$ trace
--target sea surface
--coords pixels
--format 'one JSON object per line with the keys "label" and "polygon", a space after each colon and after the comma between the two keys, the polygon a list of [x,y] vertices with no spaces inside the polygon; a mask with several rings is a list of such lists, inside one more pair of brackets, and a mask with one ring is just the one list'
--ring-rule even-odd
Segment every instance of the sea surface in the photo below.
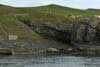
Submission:
{"label": "sea surface", "polygon": [[95,56],[91,57],[87,56],[83,57],[79,56],[72,56],[62,55],[58,55],[54,54],[56,55],[48,54],[50,55],[44,54],[35,54],[33,55],[19,55],[5,56],[0,56],[0,67],[100,67],[100,57],[93,57]]}

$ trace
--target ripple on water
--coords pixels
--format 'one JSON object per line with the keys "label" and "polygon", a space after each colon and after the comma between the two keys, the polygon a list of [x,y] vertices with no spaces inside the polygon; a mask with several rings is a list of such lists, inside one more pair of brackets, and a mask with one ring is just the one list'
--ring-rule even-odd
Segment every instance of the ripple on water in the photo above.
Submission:
{"label": "ripple on water", "polygon": [[73,56],[59,55],[33,55],[25,56],[19,55],[21,56],[0,56],[0,67],[100,67],[100,57],[77,57]]}

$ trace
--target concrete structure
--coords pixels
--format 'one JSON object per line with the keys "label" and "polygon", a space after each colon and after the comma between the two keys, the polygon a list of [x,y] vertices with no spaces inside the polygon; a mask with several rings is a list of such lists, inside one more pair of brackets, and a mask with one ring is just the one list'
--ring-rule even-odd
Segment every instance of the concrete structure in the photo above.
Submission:
{"label": "concrete structure", "polygon": [[16,35],[9,35],[8,38],[10,40],[17,40],[18,38],[18,36]]}

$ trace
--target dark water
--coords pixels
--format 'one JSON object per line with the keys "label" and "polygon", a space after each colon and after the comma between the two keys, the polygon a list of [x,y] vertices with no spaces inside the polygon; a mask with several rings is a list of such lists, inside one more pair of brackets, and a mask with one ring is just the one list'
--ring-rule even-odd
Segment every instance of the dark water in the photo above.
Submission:
{"label": "dark water", "polygon": [[34,54],[36,55],[26,55],[28,56],[21,55],[17,56],[19,55],[15,56],[0,56],[0,67],[100,67],[100,57],[77,57],[73,56],[59,55],[42,55],[36,54],[38,55]]}

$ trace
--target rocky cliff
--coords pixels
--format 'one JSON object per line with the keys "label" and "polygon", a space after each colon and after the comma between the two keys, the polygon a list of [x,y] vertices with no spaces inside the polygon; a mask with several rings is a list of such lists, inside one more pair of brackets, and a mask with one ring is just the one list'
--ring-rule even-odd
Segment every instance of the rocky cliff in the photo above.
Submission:
{"label": "rocky cliff", "polygon": [[65,27],[67,27],[66,29],[60,28],[62,26],[58,25],[60,27],[57,27],[57,24],[55,27],[49,26],[50,25],[43,23],[45,22],[41,23],[38,23],[33,21],[27,20],[29,19],[25,20],[24,20],[19,17],[17,17],[17,19],[25,24],[33,30],[37,31],[36,32],[44,37],[47,36],[45,37],[49,37],[61,42],[66,43],[73,47],[78,47],[80,43],[81,44],[86,44],[99,45],[100,43],[100,24],[99,19],[92,19],[88,18],[87,20],[87,18],[83,19],[79,19],[77,18],[72,22]]}

